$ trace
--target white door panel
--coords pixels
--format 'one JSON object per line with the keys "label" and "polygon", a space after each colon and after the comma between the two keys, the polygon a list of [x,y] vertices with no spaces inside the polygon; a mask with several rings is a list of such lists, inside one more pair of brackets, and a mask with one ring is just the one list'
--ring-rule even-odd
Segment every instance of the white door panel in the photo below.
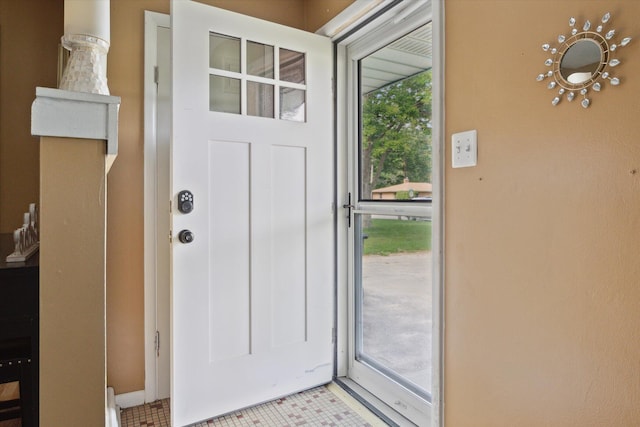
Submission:
{"label": "white door panel", "polygon": [[[172,330],[172,424],[185,425],[331,381],[333,371],[332,329],[333,317],[333,154],[331,108],[331,44],[326,38],[189,1],[172,1],[173,126],[172,139],[172,195],[186,189],[194,193],[194,209],[188,215],[173,211]],[[239,71],[210,69],[210,32],[242,40]],[[246,56],[248,41],[273,46],[275,69],[274,78],[248,75]],[[222,97],[240,94],[242,115],[210,111],[210,92],[218,88],[210,83],[210,74],[234,78],[240,84],[221,84]],[[279,48],[305,53],[305,83],[281,82],[278,66]],[[305,91],[306,121],[297,122],[279,119],[280,87]],[[254,117],[246,114],[255,104],[266,105],[264,99],[248,102],[249,86],[256,83],[270,85],[273,95],[274,118]],[[182,229],[190,229],[196,238],[189,244],[180,243],[176,237]]]}

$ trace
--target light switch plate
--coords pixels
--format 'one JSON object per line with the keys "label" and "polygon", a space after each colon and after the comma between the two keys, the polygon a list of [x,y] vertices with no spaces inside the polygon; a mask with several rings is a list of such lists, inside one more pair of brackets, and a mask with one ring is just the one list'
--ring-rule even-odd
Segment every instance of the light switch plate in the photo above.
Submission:
{"label": "light switch plate", "polygon": [[452,135],[452,167],[455,168],[477,166],[477,131],[475,130],[468,131],[457,133]]}

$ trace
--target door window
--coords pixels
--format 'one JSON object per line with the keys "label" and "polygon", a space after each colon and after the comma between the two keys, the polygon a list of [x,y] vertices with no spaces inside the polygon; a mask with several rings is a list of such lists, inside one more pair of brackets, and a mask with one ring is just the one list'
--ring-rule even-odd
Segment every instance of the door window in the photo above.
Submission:
{"label": "door window", "polygon": [[428,24],[367,56],[359,61],[360,89],[360,119],[362,124],[360,135],[360,200],[425,200],[431,196],[431,127],[431,24]]}
{"label": "door window", "polygon": [[281,47],[277,48],[271,45],[212,32],[209,39],[209,110],[213,111],[301,122],[306,122],[306,60],[305,53]]}
{"label": "door window", "polygon": [[390,203],[420,203],[423,209],[412,215],[388,215],[372,206],[357,214],[355,222],[359,268],[356,284],[356,359],[385,375],[428,400],[431,387],[431,293],[431,203],[432,199],[431,158],[431,82],[430,57],[431,27],[429,23],[359,60],[360,112],[360,200]]}

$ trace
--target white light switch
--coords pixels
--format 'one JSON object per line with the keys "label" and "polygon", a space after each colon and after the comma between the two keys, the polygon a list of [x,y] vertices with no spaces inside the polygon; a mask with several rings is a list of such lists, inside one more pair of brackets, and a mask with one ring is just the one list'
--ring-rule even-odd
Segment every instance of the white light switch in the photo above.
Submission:
{"label": "white light switch", "polygon": [[455,168],[477,166],[477,131],[473,130],[452,134],[452,167]]}

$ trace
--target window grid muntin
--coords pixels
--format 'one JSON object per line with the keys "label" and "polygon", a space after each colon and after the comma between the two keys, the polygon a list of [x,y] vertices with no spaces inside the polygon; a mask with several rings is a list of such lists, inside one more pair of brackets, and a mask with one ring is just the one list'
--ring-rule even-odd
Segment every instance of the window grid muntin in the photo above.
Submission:
{"label": "window grid muntin", "polygon": [[[273,85],[274,89],[273,107],[274,115],[273,119],[279,120],[294,121],[282,117],[280,101],[281,89],[289,88],[304,91],[304,119],[300,122],[306,122],[308,113],[307,111],[308,97],[307,87],[308,75],[308,68],[307,53],[287,48],[276,43],[272,44],[259,42],[242,37],[237,37],[212,31],[208,32],[210,37],[209,43],[211,43],[211,37],[216,36],[221,38],[240,39],[240,72],[232,71],[214,67],[210,67],[212,59],[211,44],[209,50],[209,76],[214,75],[236,79],[240,79],[240,100],[241,108],[240,115],[248,115],[248,104],[247,99],[248,93],[247,86],[247,82],[252,82]],[[247,43],[255,43],[273,47],[274,78],[263,77],[249,74],[247,68]],[[303,60],[304,74],[304,84],[281,80],[281,74],[280,53],[281,49],[300,54]],[[213,112],[219,111],[209,110]]]}

